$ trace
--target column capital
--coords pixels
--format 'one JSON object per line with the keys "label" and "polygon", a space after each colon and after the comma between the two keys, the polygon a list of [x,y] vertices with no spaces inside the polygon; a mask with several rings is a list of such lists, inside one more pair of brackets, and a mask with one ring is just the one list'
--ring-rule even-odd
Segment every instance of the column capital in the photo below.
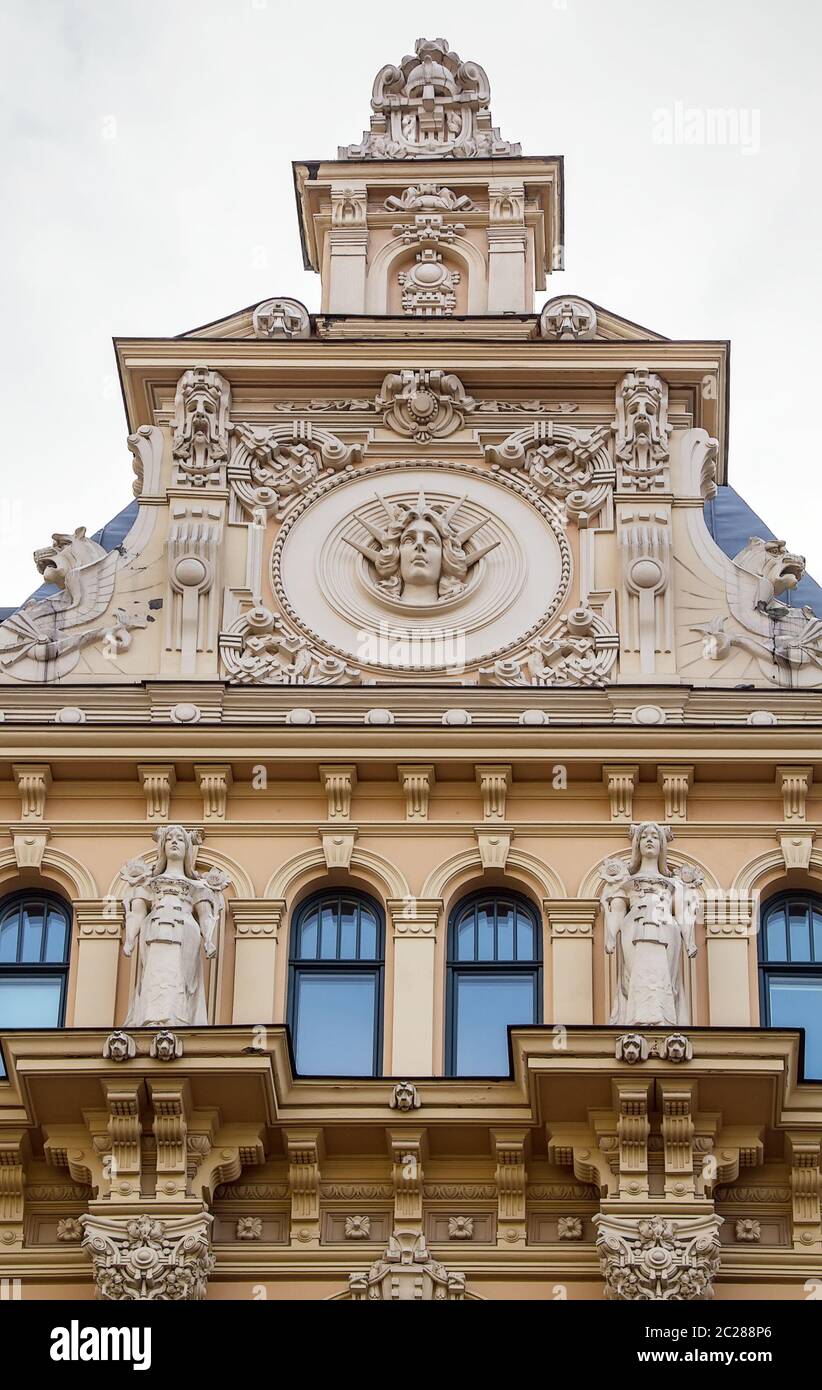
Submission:
{"label": "column capital", "polygon": [[125,917],[124,906],[121,900],[111,897],[100,899],[76,899],[73,905],[79,937],[110,937],[119,938],[122,934]]}
{"label": "column capital", "polygon": [[413,897],[399,899],[389,899],[386,904],[395,937],[424,939],[436,937],[437,932],[444,905],[441,899],[424,900]]}
{"label": "column capital", "polygon": [[599,899],[548,898],[543,900],[543,907],[551,935],[567,937],[591,937],[601,906]]}
{"label": "column capital", "polygon": [[286,901],[281,899],[235,899],[228,900],[227,905],[234,925],[236,937],[270,937],[277,938],[279,930],[286,913]]}

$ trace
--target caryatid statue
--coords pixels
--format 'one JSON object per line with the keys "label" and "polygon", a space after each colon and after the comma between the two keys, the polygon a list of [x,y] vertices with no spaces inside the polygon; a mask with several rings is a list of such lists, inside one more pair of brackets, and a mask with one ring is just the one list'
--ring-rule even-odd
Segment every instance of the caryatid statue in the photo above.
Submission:
{"label": "caryatid statue", "polygon": [[671,1026],[689,1023],[688,1005],[683,986],[683,954],[693,958],[697,951],[694,929],[700,906],[701,871],[688,865],[673,873],[667,862],[667,846],[672,834],[670,827],[651,822],[631,826],[632,853],[629,860],[607,859],[602,872],[607,882],[601,898],[605,915],[605,950],[617,958],[617,991],[609,1023],[618,1025]]}
{"label": "caryatid statue", "polygon": [[203,875],[195,867],[201,832],[174,825],[158,826],[154,834],[158,849],[154,864],[140,857],[128,862],[121,872],[128,886],[124,899],[126,917],[124,952],[129,957],[138,946],[137,977],[125,1027],[175,1027],[207,1025],[203,959],[216,957],[219,925],[224,906],[223,891],[229,879],[221,870],[213,868]]}
{"label": "caryatid statue", "polygon": [[391,505],[378,495],[385,517],[385,524],[376,525],[360,512],[355,516],[372,538],[372,545],[366,545],[348,535],[344,539],[362,554],[372,569],[378,589],[413,606],[428,606],[465,590],[471,568],[486,554],[501,543],[498,537],[468,549],[468,542],[485,525],[488,518],[481,517],[460,528],[454,519],[465,501],[463,497],[442,507],[430,504],[421,491],[415,503]]}

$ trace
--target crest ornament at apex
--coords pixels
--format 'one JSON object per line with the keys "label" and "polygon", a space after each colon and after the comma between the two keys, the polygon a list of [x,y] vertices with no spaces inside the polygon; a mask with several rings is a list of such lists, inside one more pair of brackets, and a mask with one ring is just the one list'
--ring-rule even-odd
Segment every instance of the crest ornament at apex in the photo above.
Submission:
{"label": "crest ornament at apex", "polygon": [[371,160],[447,158],[495,158],[521,155],[521,146],[502,139],[498,128],[493,126],[490,108],[490,85],[484,69],[473,61],[462,61],[444,38],[428,39],[417,39],[414,54],[404,57],[399,66],[387,64],[377,73],[372,90],[370,127],[360,143],[339,147],[340,160]]}
{"label": "crest ornament at apex", "polygon": [[308,311],[302,303],[292,298],[272,298],[258,304],[253,312],[252,321],[255,338],[272,340],[281,339],[293,339],[310,337],[310,320]]}

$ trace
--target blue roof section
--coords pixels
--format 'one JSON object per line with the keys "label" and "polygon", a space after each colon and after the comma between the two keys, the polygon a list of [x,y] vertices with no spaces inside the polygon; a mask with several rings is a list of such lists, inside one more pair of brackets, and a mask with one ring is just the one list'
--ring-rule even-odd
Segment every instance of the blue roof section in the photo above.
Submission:
{"label": "blue roof section", "polygon": [[[747,545],[749,538],[756,536],[765,540],[777,539],[774,533],[731,486],[719,486],[716,498],[705,504],[705,518],[709,531],[720,548],[731,559]],[[797,607],[810,606],[818,616],[822,616],[822,588],[807,572],[795,589],[780,596],[781,600],[790,606]]]}
{"label": "blue roof section", "polygon": [[[136,497],[119,513],[91,537],[109,552],[120,546],[137,518],[139,503]],[[30,597],[47,597],[58,592],[57,585],[42,584]],[[16,612],[23,605],[16,605],[11,607],[0,607],[0,623]]]}

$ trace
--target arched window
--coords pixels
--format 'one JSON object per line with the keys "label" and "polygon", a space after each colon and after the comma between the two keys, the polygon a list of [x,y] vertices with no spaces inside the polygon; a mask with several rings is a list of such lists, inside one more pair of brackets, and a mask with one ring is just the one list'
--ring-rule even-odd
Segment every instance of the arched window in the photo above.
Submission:
{"label": "arched window", "polygon": [[822,897],[804,893],[784,892],[768,901],[762,909],[760,940],[761,1009],[763,1025],[773,1027],[803,1027],[805,1032],[804,1074],[806,1078],[822,1080]]}
{"label": "arched window", "polygon": [[62,1026],[65,1015],[71,918],[69,906],[56,895],[43,892],[28,892],[11,895],[0,902],[0,1028],[45,1028]]}
{"label": "arched window", "polygon": [[373,1076],[381,1072],[384,935],[384,917],[377,903],[363,893],[337,890],[317,894],[300,906],[292,922],[288,1014],[299,1074]]}
{"label": "arched window", "polygon": [[507,1030],[509,1025],[539,1023],[542,1019],[541,931],[538,914],[532,905],[520,894],[501,892],[478,892],[462,900],[452,912],[448,931],[446,1062],[448,1075],[505,1075],[509,1069]]}

